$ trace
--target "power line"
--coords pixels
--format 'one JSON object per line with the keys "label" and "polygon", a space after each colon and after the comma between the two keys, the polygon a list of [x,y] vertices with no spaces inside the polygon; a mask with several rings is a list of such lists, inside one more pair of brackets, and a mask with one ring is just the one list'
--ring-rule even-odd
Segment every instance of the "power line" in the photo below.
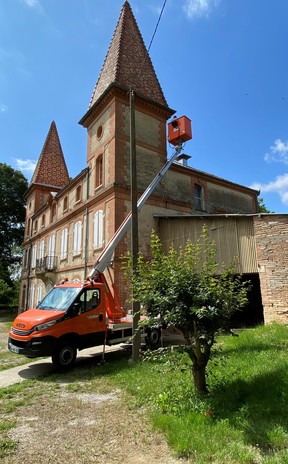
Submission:
{"label": "power line", "polygon": [[155,36],[161,19],[164,9],[166,5],[167,0],[164,0],[164,1],[159,17],[153,34],[148,48],[148,52],[149,52],[153,42]]}

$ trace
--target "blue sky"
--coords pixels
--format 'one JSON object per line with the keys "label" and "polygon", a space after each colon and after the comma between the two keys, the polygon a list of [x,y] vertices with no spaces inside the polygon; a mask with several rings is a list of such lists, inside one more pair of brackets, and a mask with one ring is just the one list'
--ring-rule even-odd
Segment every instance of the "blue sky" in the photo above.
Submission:
{"label": "blue sky", "polygon": [[[287,26],[288,0],[168,0],[150,51],[151,58],[169,106],[177,111],[178,116],[185,114],[193,121],[193,140],[186,145],[185,152],[192,156],[189,165],[237,183],[259,189],[266,205],[270,210],[280,213],[288,213],[288,101],[287,56],[288,30]],[[86,111],[124,1],[117,0],[0,0],[0,160],[22,171],[29,181],[53,119],[56,123],[70,176],[75,177],[86,165],[86,130],[77,123]],[[129,0],[146,45],[150,43],[164,0]]]}

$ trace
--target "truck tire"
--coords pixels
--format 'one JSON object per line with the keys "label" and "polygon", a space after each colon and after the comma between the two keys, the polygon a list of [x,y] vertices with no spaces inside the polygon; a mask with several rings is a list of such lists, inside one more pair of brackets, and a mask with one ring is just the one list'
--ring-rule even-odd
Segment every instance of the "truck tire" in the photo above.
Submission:
{"label": "truck tire", "polygon": [[60,345],[52,356],[52,361],[53,365],[58,369],[56,370],[64,370],[68,369],[74,365],[76,359],[77,353],[77,348],[73,345],[75,344],[67,342]]}
{"label": "truck tire", "polygon": [[147,328],[146,339],[146,344],[149,349],[155,349],[159,348],[161,341],[161,332],[160,328],[149,328],[148,330]]}

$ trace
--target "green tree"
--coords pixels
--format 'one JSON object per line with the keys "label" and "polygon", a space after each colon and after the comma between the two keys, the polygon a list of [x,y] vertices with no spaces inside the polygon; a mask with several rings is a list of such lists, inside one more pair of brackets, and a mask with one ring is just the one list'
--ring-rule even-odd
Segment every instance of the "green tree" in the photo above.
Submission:
{"label": "green tree", "polygon": [[124,267],[127,276],[132,281],[132,288],[133,298],[141,303],[150,323],[158,316],[164,326],[172,325],[182,332],[186,342],[185,348],[191,360],[191,368],[195,390],[202,393],[207,393],[206,372],[206,367],[211,355],[211,349],[215,341],[216,332],[228,321],[233,312],[243,307],[247,301],[247,283],[243,283],[240,276],[235,275],[235,266],[218,266],[215,245],[210,240],[205,226],[200,237],[195,244],[190,241],[178,252],[171,246],[170,250],[165,254],[158,236],[153,231],[151,241],[151,259],[147,260],[139,254],[137,270],[133,274],[131,264],[131,257],[127,257]]}
{"label": "green tree", "polygon": [[[21,255],[19,255],[19,247],[23,240],[25,220],[25,205],[24,194],[28,187],[27,180],[21,172],[4,163],[0,163],[0,279],[11,288],[14,288],[11,276],[12,270],[21,262]],[[2,292],[0,303],[7,303],[3,295],[7,295],[8,301],[8,293]]]}
{"label": "green tree", "polygon": [[258,202],[259,212],[261,213],[265,213],[269,214],[270,213],[274,213],[274,212],[269,210],[264,203],[264,201],[262,197],[258,197]]}

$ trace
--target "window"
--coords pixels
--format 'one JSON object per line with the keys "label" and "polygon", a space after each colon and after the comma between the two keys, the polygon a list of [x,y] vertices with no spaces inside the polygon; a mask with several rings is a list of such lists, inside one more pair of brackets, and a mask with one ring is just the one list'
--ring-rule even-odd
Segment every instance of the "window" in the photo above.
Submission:
{"label": "window", "polygon": [[44,228],[45,226],[45,214],[43,214],[42,217],[42,222],[41,227]]}
{"label": "window", "polygon": [[46,266],[47,266],[47,270],[53,271],[55,262],[55,234],[54,234],[49,237],[49,239],[48,254]]}
{"label": "window", "polygon": [[96,161],[96,175],[95,184],[95,188],[97,188],[103,185],[103,155],[99,155]]}
{"label": "window", "polygon": [[34,234],[37,233],[38,227],[38,220],[36,220],[34,224]]}
{"label": "window", "polygon": [[42,284],[38,284],[37,289],[37,305],[42,299],[43,290],[43,286]]}
{"label": "window", "polygon": [[52,206],[51,211],[51,222],[54,222],[56,218],[56,205],[55,202]]}
{"label": "window", "polygon": [[99,248],[103,246],[103,212],[102,210],[98,210],[94,215],[94,248]]}
{"label": "window", "polygon": [[44,240],[42,240],[40,241],[39,250],[39,259],[43,259],[44,257],[44,252],[45,244]]}
{"label": "window", "polygon": [[64,259],[67,258],[68,244],[68,230],[67,228],[62,230],[61,235],[60,253],[60,259]]}
{"label": "window", "polygon": [[100,125],[99,126],[97,130],[97,139],[100,140],[103,134],[103,128],[102,124]]}
{"label": "window", "polygon": [[100,290],[98,289],[90,289],[88,290],[84,290],[84,291],[80,296],[79,300],[81,311],[81,313],[89,311],[93,309],[99,305],[100,299]]}
{"label": "window", "polygon": [[63,210],[64,212],[68,210],[68,196],[65,196],[64,200],[63,201]]}
{"label": "window", "polygon": [[79,202],[80,202],[81,198],[81,192],[82,188],[81,190],[81,185],[79,185],[76,190],[76,203]]}
{"label": "window", "polygon": [[79,221],[75,223],[74,228],[73,247],[73,254],[76,255],[80,253],[82,248],[82,225],[81,221]]}
{"label": "window", "polygon": [[29,308],[33,308],[34,303],[34,299],[35,285],[33,284],[32,283],[30,288],[29,303]]}
{"label": "window", "polygon": [[195,184],[194,187],[194,205],[195,209],[202,210],[204,209],[203,204],[203,189],[201,185],[197,184]]}
{"label": "window", "polygon": [[27,235],[29,238],[30,234],[30,229],[31,223],[31,219],[29,218],[27,222],[26,236]]}
{"label": "window", "polygon": [[32,252],[31,267],[34,268],[35,268],[36,264],[37,248],[37,244],[34,244],[32,247]]}

